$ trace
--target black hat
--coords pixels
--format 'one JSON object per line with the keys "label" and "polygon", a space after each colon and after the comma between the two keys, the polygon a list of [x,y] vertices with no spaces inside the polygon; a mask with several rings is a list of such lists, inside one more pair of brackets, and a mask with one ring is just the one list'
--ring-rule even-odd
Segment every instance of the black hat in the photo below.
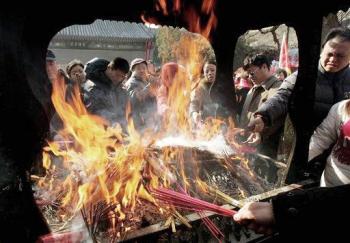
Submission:
{"label": "black hat", "polygon": [[56,61],[56,57],[54,53],[52,53],[54,52],[48,49],[47,52],[46,57],[46,61]]}

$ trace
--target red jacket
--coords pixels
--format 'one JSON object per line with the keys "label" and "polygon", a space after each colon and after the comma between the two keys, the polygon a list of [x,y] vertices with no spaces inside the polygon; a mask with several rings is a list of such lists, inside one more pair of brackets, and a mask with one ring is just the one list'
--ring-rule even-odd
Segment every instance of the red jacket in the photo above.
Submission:
{"label": "red jacket", "polygon": [[175,79],[179,79],[180,82],[183,77],[179,76],[179,72],[181,69],[181,74],[186,72],[184,71],[182,67],[175,63],[171,62],[164,64],[161,71],[160,82],[160,86],[157,93],[157,110],[159,115],[163,116],[166,111],[168,110],[171,100],[169,100],[169,91]]}

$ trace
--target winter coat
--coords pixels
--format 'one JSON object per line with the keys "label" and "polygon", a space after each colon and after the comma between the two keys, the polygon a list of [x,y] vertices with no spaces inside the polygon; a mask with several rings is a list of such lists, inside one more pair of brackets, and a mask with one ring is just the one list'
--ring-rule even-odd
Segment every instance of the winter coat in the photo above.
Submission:
{"label": "winter coat", "polygon": [[164,64],[161,71],[160,80],[160,86],[158,90],[156,95],[157,103],[157,111],[160,116],[163,116],[168,111],[169,107],[169,90],[173,83],[177,73],[179,69],[179,65],[175,63],[167,63],[165,64]]}
{"label": "winter coat", "polygon": [[333,106],[324,120],[318,127],[311,138],[309,149],[309,160],[311,160],[330,147],[332,147],[332,150],[329,156],[328,155],[326,166],[321,178],[321,186],[335,186],[350,183],[350,138],[345,136],[350,136],[344,128],[350,127],[350,115],[347,111],[347,108],[350,104],[350,100],[346,100],[338,103]]}
{"label": "winter coat", "polygon": [[[315,100],[313,114],[313,128],[316,128],[323,120],[326,116],[332,105],[342,100],[350,98],[350,68],[346,67],[341,71],[334,73],[326,72],[319,63],[319,68],[315,91]],[[259,108],[256,114],[261,114],[267,121],[267,125],[271,125],[282,117],[284,118],[287,114],[288,110],[288,102],[296,81],[297,73],[294,73],[285,80],[276,94],[267,102]]]}
{"label": "winter coat", "polygon": [[137,129],[142,129],[154,125],[155,121],[156,111],[156,100],[154,96],[151,91],[149,83],[144,82],[135,76],[131,76],[124,85],[130,98],[131,102],[132,111],[132,115],[135,125]]}
{"label": "winter coat", "polygon": [[245,100],[242,111],[240,119],[240,123],[241,127],[246,127],[253,117],[253,114],[258,110],[260,106],[276,93],[282,82],[273,76],[271,76],[265,81],[260,85],[255,85],[248,93]]}
{"label": "winter coat", "polygon": [[197,87],[191,92],[190,111],[191,116],[193,112],[201,113],[201,117],[204,119],[208,117],[216,117],[218,108],[218,106],[211,98],[210,94],[210,90],[212,83],[208,82],[206,78],[203,78],[199,83]]}
{"label": "winter coat", "polygon": [[106,76],[105,72],[109,63],[108,61],[101,59],[97,59],[95,58],[88,63],[85,70],[87,79],[90,79],[85,82],[83,86],[85,101],[86,106],[89,112],[93,114],[98,115],[104,118],[112,124],[119,123],[125,131],[127,125],[126,116],[126,106],[129,100],[129,98],[126,91],[120,83],[118,86],[113,85],[112,81]]}
{"label": "winter coat", "polygon": [[272,199],[273,211],[276,229],[279,233],[276,240],[270,242],[347,242],[349,227],[346,221],[350,216],[350,210],[348,210],[350,203],[350,184],[340,186],[327,188],[296,189],[286,193],[281,193]]}
{"label": "winter coat", "polygon": [[335,73],[326,72],[320,64],[319,66],[318,78],[316,84],[315,96],[314,113],[314,127],[317,127],[323,120],[327,115],[331,107],[336,103],[345,99],[350,99],[350,69],[347,65],[343,70]]}
{"label": "winter coat", "polygon": [[[260,85],[255,85],[248,93],[245,101],[243,107],[240,119],[240,127],[246,127],[253,118],[254,120],[254,114],[263,103],[265,102],[276,93],[282,82],[275,77],[271,76],[264,82]],[[280,121],[266,129],[262,133],[262,142],[259,146],[259,152],[271,157],[276,158],[277,150],[283,123],[284,122]]]}

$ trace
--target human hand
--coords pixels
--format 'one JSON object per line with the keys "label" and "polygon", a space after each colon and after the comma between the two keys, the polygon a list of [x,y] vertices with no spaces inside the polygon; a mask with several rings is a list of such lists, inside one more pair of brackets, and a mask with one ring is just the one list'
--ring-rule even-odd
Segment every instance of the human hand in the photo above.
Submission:
{"label": "human hand", "polygon": [[248,137],[246,141],[242,142],[245,143],[251,146],[256,146],[260,144],[261,142],[261,134],[257,132],[252,132]]}
{"label": "human hand", "polygon": [[261,133],[263,130],[265,126],[264,122],[261,115],[257,115],[252,121],[250,121],[247,127],[253,131],[257,133]]}
{"label": "human hand", "polygon": [[274,219],[272,204],[267,202],[249,202],[242,207],[233,217],[236,222],[247,227],[257,233],[262,234],[269,235],[273,233],[273,229],[275,222],[275,217]]}
{"label": "human hand", "polygon": [[253,144],[249,144],[248,141],[249,138],[247,134],[248,132],[247,130],[239,128],[233,128],[235,129],[230,129],[225,135],[226,140],[229,145],[239,154],[254,153],[256,152],[256,147],[250,145],[255,145]]}

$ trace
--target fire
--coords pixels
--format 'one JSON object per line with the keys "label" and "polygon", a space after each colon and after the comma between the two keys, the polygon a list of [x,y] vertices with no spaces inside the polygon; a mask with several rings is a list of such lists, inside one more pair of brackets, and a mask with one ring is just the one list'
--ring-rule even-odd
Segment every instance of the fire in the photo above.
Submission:
{"label": "fire", "polygon": [[[42,178],[40,185],[44,185],[53,179],[53,175],[57,177],[59,173],[58,169],[65,170],[68,174],[59,178],[55,178],[53,187],[55,195],[61,195],[53,200],[59,200],[63,207],[70,207],[72,213],[81,209],[84,204],[97,202],[103,199],[107,204],[112,202],[121,205],[121,208],[134,208],[138,196],[146,200],[154,202],[153,198],[141,184],[145,150],[141,143],[141,138],[134,128],[132,120],[129,121],[128,128],[129,136],[127,137],[122,132],[120,126],[113,127],[109,126],[108,122],[99,117],[89,114],[82,103],[78,89],[76,89],[71,103],[66,102],[65,84],[63,80],[58,80],[53,83],[53,91],[52,100],[58,114],[66,126],[60,131],[57,140],[49,142],[47,147],[44,148],[43,155],[43,166],[51,172],[46,177]],[[51,161],[53,157],[57,161]]]}
{"label": "fire", "polygon": [[204,0],[202,6],[203,7],[201,9],[203,13],[209,14],[214,8],[216,1],[214,0]]}
{"label": "fire", "polygon": [[167,4],[166,0],[159,0],[157,6],[156,4],[156,9],[159,10],[161,10],[166,17],[168,14],[167,8]]}
{"label": "fire", "polygon": [[[173,7],[172,10],[172,14],[176,15],[177,17],[181,16],[188,27],[189,31],[201,34],[201,35],[210,40],[210,36],[217,25],[217,18],[214,11],[215,10],[216,0],[203,0],[201,7],[199,12],[194,6],[189,6],[185,9],[180,0],[175,0],[171,2]],[[158,0],[155,6],[155,10],[162,13],[165,16],[169,16],[170,14],[168,10],[168,5],[167,0]],[[155,18],[149,17],[146,18],[144,15],[141,15],[141,19],[146,23],[151,23],[158,24],[158,22]],[[204,22],[203,16],[208,16],[208,20]]]}
{"label": "fire", "polygon": [[163,119],[163,123],[162,125],[163,129],[162,133],[166,135],[173,134],[177,134],[181,133],[190,134],[190,126],[189,121],[188,110],[190,99],[190,95],[191,81],[189,77],[188,72],[183,66],[179,66],[178,70],[171,85],[168,90],[167,103],[168,107],[168,111]]}
{"label": "fire", "polygon": [[179,13],[181,5],[181,0],[174,0],[173,3],[173,12],[175,13]]}
{"label": "fire", "polygon": [[[168,91],[167,103],[169,108],[167,113],[163,117],[160,131],[155,132],[151,130],[145,132],[141,135],[136,129],[130,115],[132,109],[129,103],[126,114],[128,123],[126,135],[119,125],[112,126],[102,118],[88,113],[80,97],[79,88],[75,87],[71,99],[66,99],[66,86],[63,80],[54,80],[53,85],[52,101],[56,110],[64,125],[53,141],[48,141],[48,145],[43,150],[43,166],[46,170],[46,175],[38,180],[37,186],[49,194],[49,200],[59,205],[59,210],[62,220],[69,220],[80,211],[90,210],[87,215],[98,213],[94,211],[101,204],[106,207],[110,225],[115,236],[128,231],[128,226],[124,227],[123,232],[117,229],[118,222],[126,223],[128,213],[135,212],[137,205],[143,200],[157,206],[160,213],[174,212],[174,208],[161,206],[151,193],[152,189],[163,188],[169,188],[177,186],[187,191],[193,190],[192,186],[196,187],[199,191],[210,195],[217,190],[209,186],[199,175],[201,164],[197,161],[196,154],[188,151],[184,141],[189,142],[192,147],[204,142],[208,148],[213,148],[218,138],[227,145],[226,140],[231,140],[236,129],[232,120],[226,121],[222,119],[210,117],[204,123],[202,128],[198,131],[194,131],[188,114],[190,98],[192,87],[200,75],[203,61],[200,53],[199,42],[185,36],[178,43],[179,48],[174,48],[180,67]],[[215,0],[203,1],[201,12],[210,16],[207,24],[204,28],[200,16],[193,8],[189,8],[185,14],[188,18],[189,30],[197,32],[209,39],[213,29],[216,25],[216,18],[214,12]],[[174,143],[175,137],[184,139],[178,146],[159,145],[168,138]],[[166,0],[160,0],[156,6],[164,15],[168,15]],[[179,14],[182,6],[180,0],[174,0],[173,5],[173,11]],[[223,129],[227,131],[226,135],[222,137]],[[234,143],[234,147],[240,146]]]}

